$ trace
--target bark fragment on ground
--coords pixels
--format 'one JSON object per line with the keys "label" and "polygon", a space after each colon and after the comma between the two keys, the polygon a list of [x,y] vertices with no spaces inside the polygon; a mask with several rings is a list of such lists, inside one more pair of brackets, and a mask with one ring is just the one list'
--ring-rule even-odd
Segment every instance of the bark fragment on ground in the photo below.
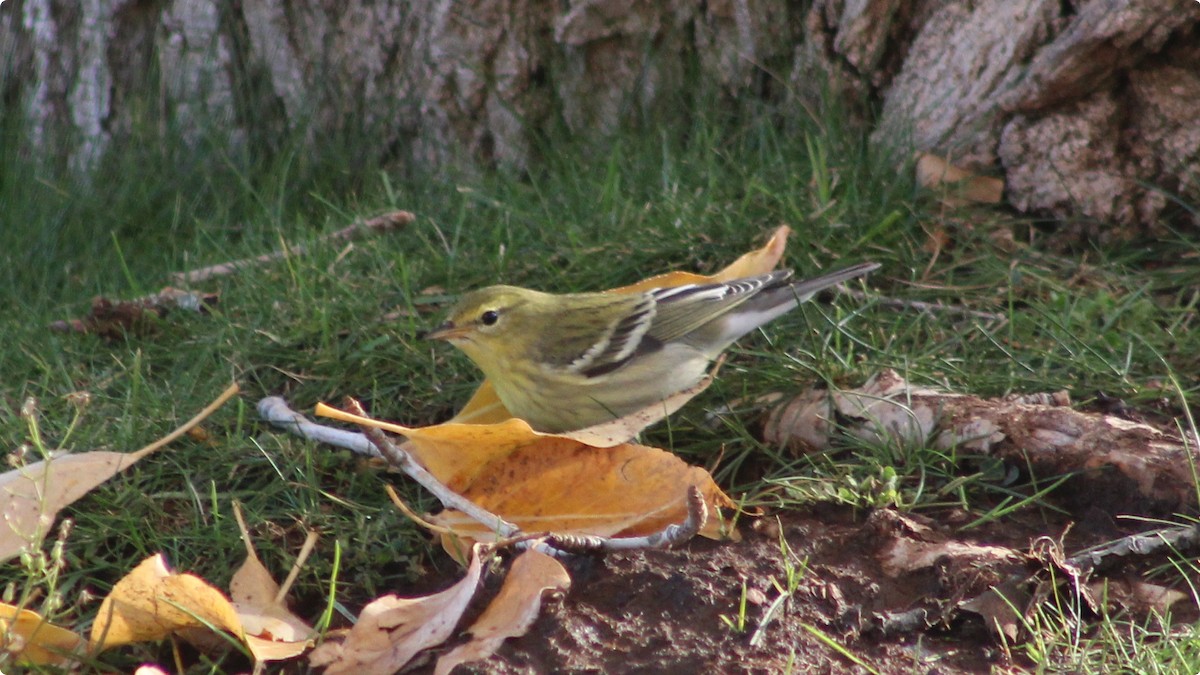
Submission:
{"label": "bark fragment on ground", "polygon": [[869,443],[907,447],[923,445],[970,454],[996,457],[1043,478],[1078,472],[1075,482],[1081,482],[1092,495],[1105,494],[1099,507],[1108,509],[1196,511],[1198,497],[1196,439],[1186,440],[1172,429],[1161,429],[1108,414],[1081,412],[1068,407],[1066,393],[992,399],[944,392],[912,385],[892,370],[884,370],[858,389],[836,391],[810,390],[773,405],[764,428],[765,442],[803,452],[829,448],[832,434],[844,432]]}

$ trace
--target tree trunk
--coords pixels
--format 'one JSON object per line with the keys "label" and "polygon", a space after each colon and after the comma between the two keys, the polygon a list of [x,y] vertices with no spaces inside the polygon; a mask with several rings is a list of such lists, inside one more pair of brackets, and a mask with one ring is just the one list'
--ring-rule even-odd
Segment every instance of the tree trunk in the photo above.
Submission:
{"label": "tree trunk", "polygon": [[533,140],[544,127],[561,125],[584,136],[601,137],[623,123],[659,119],[703,98],[803,100],[829,89],[863,111],[874,99],[883,101],[876,141],[949,155],[959,164],[1007,173],[1010,199],[1019,209],[1154,229],[1176,195],[1193,204],[1200,200],[1200,117],[1192,112],[1200,93],[1200,12],[1182,3],[1141,3],[1130,0],[816,0],[807,14],[785,0],[575,0],[559,5],[523,0],[434,0],[428,3],[255,0],[8,0],[0,10],[0,92],[5,113],[23,109],[32,147],[83,170],[141,123],[177,130],[185,139],[216,139],[236,147],[259,137],[302,131],[313,139],[362,134],[381,159],[435,166],[455,162],[526,167],[536,161]]}
{"label": "tree trunk", "polygon": [[1005,173],[1010,201],[1020,210],[1048,213],[1073,222],[1068,234],[1109,237],[1165,233],[1160,224],[1174,194],[1193,205],[1200,203],[1200,116],[1194,113],[1200,93],[1200,43],[1197,29],[1200,11],[1186,3],[1158,3],[1129,0],[993,0],[939,2],[914,0],[816,0],[806,28],[806,44],[796,72],[826,72],[854,93],[883,96],[883,111],[874,137],[879,143],[911,138],[911,148],[950,156],[955,164],[986,171],[998,167]]}

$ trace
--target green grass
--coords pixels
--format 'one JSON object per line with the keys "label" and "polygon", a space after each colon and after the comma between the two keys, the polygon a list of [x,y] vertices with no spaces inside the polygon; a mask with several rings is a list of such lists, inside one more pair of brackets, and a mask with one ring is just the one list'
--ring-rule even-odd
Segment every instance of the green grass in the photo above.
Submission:
{"label": "green grass", "polygon": [[[716,477],[730,490],[788,507],[820,500],[917,509],[952,503],[985,518],[1011,508],[1053,508],[1038,491],[993,465],[924,448],[856,447],[800,459],[760,445],[743,416],[709,420],[705,412],[761,394],[828,382],[854,387],[881,368],[895,368],[913,382],[983,395],[1070,389],[1076,401],[1115,396],[1151,416],[1178,414],[1200,388],[1200,330],[1194,330],[1200,266],[1187,265],[1197,245],[1183,237],[1113,250],[1082,245],[1069,255],[1046,248],[1040,229],[994,208],[944,214],[856,133],[825,121],[731,121],[700,117],[688,129],[623,134],[604,152],[557,138],[541,150],[546,162],[525,177],[495,172],[467,178],[399,174],[281,146],[260,160],[202,147],[196,159],[163,139],[146,138],[112,160],[90,184],[8,153],[0,179],[0,325],[7,345],[0,353],[0,440],[10,449],[32,444],[31,427],[17,412],[25,399],[37,399],[35,423],[47,448],[136,450],[186,420],[235,379],[245,387],[242,396],[205,423],[208,441],[182,440],[106,484],[67,512],[75,527],[60,548],[61,568],[36,561],[4,568],[8,599],[34,589],[32,607],[57,597],[52,614],[69,625],[87,625],[98,605],[76,601],[84,590],[101,597],[136,561],[162,550],[173,564],[223,586],[243,555],[229,504],[240,501],[268,568],[285,571],[308,529],[324,535],[293,596],[313,618],[328,602],[335,538],[341,546],[337,602],[347,607],[454,567],[385,499],[383,481],[397,482],[342,451],[313,446],[259,424],[252,406],[262,395],[283,394],[298,410],[353,394],[379,417],[421,425],[445,419],[468,397],[479,377],[467,360],[446,346],[416,340],[456,292],[500,281],[555,291],[600,289],[672,269],[714,272],[785,222],[795,230],[785,262],[803,275],[871,258],[885,265],[868,286],[887,297],[954,304],[1006,316],[1004,324],[894,309],[841,297],[834,305],[810,305],[742,342],[709,392],[645,438],[703,465],[725,449]],[[200,285],[221,294],[219,309],[209,317],[176,312],[122,341],[48,331],[49,322],[85,314],[94,295],[128,299],[163,287],[172,271],[259,254],[397,207],[417,213],[417,223],[393,235],[328,248]],[[1154,630],[1137,628],[1114,663],[1197,663],[1197,640],[1152,640]],[[104,656],[115,668],[165,655],[149,645]],[[1059,659],[1073,653],[1057,640],[1044,650]],[[934,260],[930,243],[936,230],[946,242]],[[408,498],[424,509],[433,504],[407,486]],[[1092,651],[1078,666],[1103,670]],[[1103,629],[1125,636],[1131,626],[1113,624]],[[1021,244],[1004,243],[1000,233],[1012,230]]]}

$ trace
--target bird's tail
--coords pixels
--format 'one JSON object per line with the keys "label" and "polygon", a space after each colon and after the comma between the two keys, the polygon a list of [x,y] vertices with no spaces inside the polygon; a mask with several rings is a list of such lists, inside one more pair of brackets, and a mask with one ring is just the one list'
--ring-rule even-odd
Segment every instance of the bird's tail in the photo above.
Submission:
{"label": "bird's tail", "polygon": [[804,302],[820,291],[846,281],[869,273],[879,268],[881,264],[870,262],[856,265],[810,279],[793,282],[789,285],[791,293],[795,296],[797,302]]}
{"label": "bird's tail", "polygon": [[868,273],[880,267],[878,263],[863,263],[811,279],[791,282],[786,274],[774,273],[779,278],[772,278],[770,285],[726,315],[720,326],[722,338],[711,342],[723,349],[742,335],[792,310],[800,303],[808,300],[821,290]]}

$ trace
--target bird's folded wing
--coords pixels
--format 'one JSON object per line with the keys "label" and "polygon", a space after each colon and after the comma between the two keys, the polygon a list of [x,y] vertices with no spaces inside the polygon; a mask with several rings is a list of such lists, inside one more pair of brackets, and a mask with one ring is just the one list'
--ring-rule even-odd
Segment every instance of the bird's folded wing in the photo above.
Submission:
{"label": "bird's folded wing", "polygon": [[790,271],[783,270],[766,274],[718,284],[692,285],[660,289],[649,292],[656,302],[656,315],[647,335],[663,344],[681,338],[727,313],[758,293],[764,288],[782,283],[792,275]]}

